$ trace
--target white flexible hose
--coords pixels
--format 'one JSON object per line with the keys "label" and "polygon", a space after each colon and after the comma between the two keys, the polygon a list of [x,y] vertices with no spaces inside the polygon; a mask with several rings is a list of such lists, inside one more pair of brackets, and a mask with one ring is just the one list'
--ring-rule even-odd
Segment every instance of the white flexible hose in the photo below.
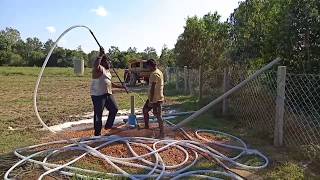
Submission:
{"label": "white flexible hose", "polygon": [[[115,163],[131,167],[142,168],[148,170],[152,170],[147,174],[143,175],[133,174],[116,174],[85,170],[78,168],[76,170],[84,173],[103,174],[114,176],[121,176],[128,177],[132,179],[143,179],[149,177],[176,177],[174,178],[189,176],[201,175],[201,173],[207,172],[215,174],[223,175],[237,179],[242,179],[236,175],[231,173],[221,172],[217,173],[212,171],[207,171],[201,170],[189,173],[188,173],[187,169],[193,166],[198,161],[198,157],[196,154],[195,160],[191,163],[192,165],[182,169],[182,171],[178,169],[174,172],[165,171],[166,167],[159,153],[160,152],[172,147],[176,147],[181,150],[181,148],[191,150],[196,153],[195,149],[207,154],[214,159],[217,158],[233,164],[239,167],[253,169],[259,169],[265,167],[268,161],[264,162],[264,164],[260,166],[250,166],[239,163],[232,159],[222,154],[216,154],[216,151],[208,146],[195,141],[185,140],[162,140],[140,137],[123,137],[113,136],[109,137],[102,137],[89,139],[79,143],[84,144],[92,144],[98,142],[104,142],[95,148],[89,147],[94,149],[94,153],[88,152],[87,148],[80,147],[75,144],[70,144],[60,148],[53,149],[37,152],[27,157],[23,156],[22,153],[26,151],[30,151],[35,148],[43,147],[50,145],[64,143],[69,141],[61,141],[46,143],[36,146],[32,146],[16,150],[15,152],[22,160],[17,163],[5,173],[5,179],[9,179],[8,176],[13,169],[26,161],[28,161],[37,156],[43,154],[47,154],[43,162],[32,160],[31,162],[45,166],[48,171],[45,175],[60,169],[59,172],[66,175],[75,175],[74,173],[66,171],[61,171],[62,168],[75,170],[76,169],[69,166],[89,153],[93,155],[101,158],[109,162],[114,167]],[[120,158],[108,156],[103,154],[97,150],[116,142],[125,143],[131,152],[134,152],[134,157],[128,158]],[[83,154],[63,165],[59,165],[51,164],[46,162],[51,156],[71,149],[78,150],[87,151]],[[131,146],[131,144],[144,147],[150,152],[139,156],[135,153]],[[140,165],[127,162],[134,160],[143,160],[145,161],[147,165]],[[156,157],[156,162],[153,163],[143,158],[154,156]],[[144,143],[153,143],[153,150],[149,147]],[[157,144],[163,144],[162,148],[157,148]],[[183,166],[187,166],[187,161],[183,160]],[[243,151],[253,151],[244,148]],[[239,146],[233,149],[239,150]],[[50,169],[49,167],[55,167],[54,169]],[[261,152],[256,155],[260,156]],[[178,167],[182,166],[180,163]],[[231,138],[231,135],[227,136]],[[157,162],[158,159],[160,163]]]}
{"label": "white flexible hose", "polygon": [[[215,174],[221,176],[229,177],[235,179],[243,179],[230,171],[227,172],[208,170],[187,171],[196,164],[199,159],[198,153],[204,153],[217,162],[227,170],[230,169],[223,163],[232,164],[237,167],[248,169],[260,169],[266,167],[268,163],[268,159],[261,153],[256,150],[248,149],[245,143],[240,139],[234,136],[222,132],[211,130],[199,130],[195,132],[195,136],[199,139],[207,142],[214,143],[222,147],[233,150],[242,151],[234,157],[229,157],[212,148],[209,146],[199,142],[182,129],[182,132],[191,140],[175,140],[169,139],[163,140],[141,137],[127,137],[111,136],[105,137],[101,136],[97,137],[56,141],[17,149],[13,153],[22,159],[15,164],[5,173],[4,178],[6,180],[10,179],[9,176],[14,169],[25,162],[30,162],[41,165],[47,171],[38,178],[40,179],[53,172],[57,172],[69,176],[76,176],[84,178],[89,177],[72,171],[90,174],[102,174],[113,177],[127,177],[131,179],[136,179],[157,178],[155,179],[168,178],[177,179],[187,177],[198,177],[212,179],[219,179],[206,174]],[[89,154],[95,156],[105,161],[120,173],[108,173],[84,169],[70,166]],[[54,49],[59,41],[66,33],[75,28],[82,27],[91,31],[88,27],[81,25],[77,25],[69,28],[61,34],[50,50],[44,62],[37,80],[33,96],[35,113],[38,119],[43,126],[51,132],[56,133],[46,125],[39,114],[37,104],[37,94],[39,85],[46,65]],[[131,153],[133,157],[123,158],[115,157],[103,154],[99,150],[112,144],[113,143],[120,143],[125,144]],[[176,148],[183,153],[185,157],[179,164],[173,165],[166,165],[160,153],[171,148]],[[221,134],[235,140],[241,144],[241,146],[233,146],[211,141],[199,135],[199,132],[204,132],[217,134]],[[49,163],[50,158],[66,151],[76,151],[83,151],[82,154],[61,165],[53,163]],[[262,165],[258,166],[251,166],[243,164],[237,161],[241,156],[247,154],[260,156],[264,161]],[[130,174],[120,167],[118,165],[143,169],[148,170],[148,174]],[[69,144],[58,148],[49,148],[32,154],[28,156],[22,155],[26,152],[52,145],[65,144]],[[140,155],[137,154],[132,147],[132,145],[142,147],[148,150],[148,153]],[[42,161],[36,160],[33,158],[45,155]],[[193,153],[194,160],[190,160],[189,152]],[[96,143],[102,143],[94,148],[91,146]],[[130,161],[139,161],[144,164],[137,164]],[[147,160],[148,157],[154,157],[154,161]],[[147,145],[145,144],[152,144],[152,148]],[[162,146],[158,148],[159,144]],[[173,172],[167,170],[174,170]]]}
{"label": "white flexible hose", "polygon": [[51,132],[53,133],[57,133],[51,129],[44,122],[41,117],[38,111],[37,102],[37,98],[38,90],[43,74],[44,70],[53,51],[56,47],[61,38],[71,30],[77,28],[85,28],[91,31],[87,26],[81,25],[74,25],[76,26],[72,26],[63,32],[58,38],[55,42],[53,46],[51,48],[49,52],[46,57],[39,74],[36,83],[34,91],[33,99],[34,105],[33,103],[34,110],[38,119],[43,126]]}

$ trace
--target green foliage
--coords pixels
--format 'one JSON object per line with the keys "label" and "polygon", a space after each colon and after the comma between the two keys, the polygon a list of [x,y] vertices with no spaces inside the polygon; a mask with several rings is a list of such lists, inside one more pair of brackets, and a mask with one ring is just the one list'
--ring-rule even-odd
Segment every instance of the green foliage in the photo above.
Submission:
{"label": "green foliage", "polygon": [[[320,53],[319,49],[320,45],[320,15],[319,11],[320,7],[320,1],[316,0],[246,0],[239,2],[239,5],[230,16],[227,22],[220,22],[220,16],[216,13],[209,13],[201,17],[194,16],[187,18],[183,33],[178,38],[174,50],[164,46],[159,58],[154,47],[148,47],[142,52],[137,52],[137,48],[131,47],[126,51],[120,51],[118,47],[111,46],[108,52],[112,58],[114,67],[124,68],[128,66],[129,61],[137,59],[146,59],[153,58],[159,61],[162,66],[182,66],[187,65],[193,68],[197,68],[201,65],[205,65],[204,70],[209,69],[216,69],[230,63],[235,63],[255,68],[260,67],[276,57],[281,57],[283,65],[286,65],[291,72],[296,73],[318,73],[320,70]],[[0,65],[39,66],[50,49],[54,42],[50,38],[47,42],[43,43],[36,37],[30,37],[23,41],[18,30],[8,27],[0,31]],[[72,59],[85,59],[85,66],[91,66],[91,62],[95,59],[97,52],[93,51],[87,55],[80,47],[76,50],[70,50],[62,48],[55,50],[49,62],[48,66],[72,66]],[[13,60],[7,59],[13,57]],[[12,53],[20,55],[12,55]]]}
{"label": "green foliage", "polygon": [[317,166],[320,166],[320,145],[312,144],[308,145],[305,145],[301,147],[302,151],[303,152],[299,152],[302,153],[305,159],[311,159],[313,163]]}
{"label": "green foliage", "polygon": [[[41,66],[44,61],[46,56],[54,44],[53,40],[49,39],[43,44],[38,37],[28,37],[25,41],[21,39],[19,31],[13,28],[7,28],[0,31],[0,65],[13,66]],[[47,66],[52,67],[72,67],[74,60],[84,60],[85,64],[85,67],[91,67],[92,63],[96,58],[98,56],[99,52],[95,50],[87,54],[82,50],[81,46],[79,46],[74,50],[67,49],[57,46],[53,52],[48,62]],[[112,65],[117,68],[127,68],[129,61],[139,59],[147,59],[151,58],[158,59],[158,56],[154,47],[148,47],[142,52],[137,52],[137,49],[135,47],[131,47],[126,51],[120,51],[118,47],[114,46],[111,46],[108,51],[108,53],[112,59]],[[163,60],[168,63],[172,65],[174,60],[171,51],[168,49],[166,49]]]}
{"label": "green foliage", "polygon": [[43,52],[39,51],[31,51],[27,57],[28,65],[31,66],[41,66],[44,60],[45,54],[44,56]]}
{"label": "green foliage", "polygon": [[9,55],[8,59],[10,59],[9,65],[14,66],[18,66],[25,63],[22,58],[19,54],[17,54],[10,52]]}
{"label": "green foliage", "polygon": [[220,61],[223,59],[222,56],[228,44],[228,32],[229,24],[220,22],[220,17],[216,12],[213,14],[209,13],[200,18],[196,16],[190,17],[187,19],[184,31],[178,38],[174,51],[177,59],[176,61],[177,65],[182,66],[187,65],[193,67],[197,67],[203,64],[210,65],[214,67],[221,65]]}
{"label": "green foliage", "polygon": [[87,56],[88,56],[88,61],[86,63],[87,68],[88,67],[92,67],[92,65],[94,61],[96,58],[97,56],[98,58],[99,52],[100,51],[96,51],[95,50],[91,51]]}
{"label": "green foliage", "polygon": [[0,65],[7,65],[9,62],[9,53],[6,51],[1,50],[0,53]]}
{"label": "green foliage", "polygon": [[231,26],[230,37],[232,44],[228,54],[233,61],[243,64],[257,64],[252,62],[263,59],[263,63],[271,60],[278,56],[283,59],[283,64],[287,66],[291,72],[318,73],[320,69],[319,60],[320,55],[319,48],[320,40],[319,42],[320,30],[319,26],[320,18],[319,12],[320,6],[319,0],[271,0],[267,1],[257,0],[247,0],[240,3],[238,8],[231,14],[229,22]]}
{"label": "green foliage", "polygon": [[164,67],[171,67],[175,65],[175,58],[174,51],[173,49],[169,49],[166,45],[164,45],[161,51],[161,54],[159,60],[160,65]]}
{"label": "green foliage", "polygon": [[142,58],[145,59],[149,59],[153,58],[154,59],[158,59],[158,56],[156,52],[155,48],[151,47],[147,47],[142,54]]}
{"label": "green foliage", "polygon": [[1,49],[2,51],[1,46],[4,46],[3,42],[4,43],[6,43],[5,46],[6,47],[2,50],[11,50],[11,48],[17,41],[21,39],[20,34],[21,33],[17,30],[13,28],[8,27],[4,30],[1,30],[0,33],[0,39],[3,39],[1,40],[0,41],[0,51]]}
{"label": "green foliage", "polygon": [[304,174],[303,169],[296,164],[291,162],[288,162],[279,167],[274,171],[267,176],[267,179],[274,180],[299,180],[304,179]]}
{"label": "green foliage", "polygon": [[129,47],[127,51],[126,51],[124,55],[126,57],[124,57],[126,61],[127,62],[126,67],[128,66],[128,62],[133,61],[131,60],[142,59],[142,57],[141,53],[138,53],[136,48],[135,47],[131,48],[133,47]]}

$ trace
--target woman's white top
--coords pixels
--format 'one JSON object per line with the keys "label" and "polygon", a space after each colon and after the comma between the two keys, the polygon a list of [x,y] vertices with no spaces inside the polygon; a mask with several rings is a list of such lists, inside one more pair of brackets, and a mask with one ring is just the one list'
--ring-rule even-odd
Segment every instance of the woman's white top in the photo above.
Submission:
{"label": "woman's white top", "polygon": [[108,94],[112,94],[112,85],[111,80],[112,76],[109,70],[105,69],[103,66],[99,66],[101,67],[103,72],[101,76],[100,77],[96,79],[92,79],[91,85],[91,89],[90,91],[92,96],[98,96],[103,95],[107,93]]}

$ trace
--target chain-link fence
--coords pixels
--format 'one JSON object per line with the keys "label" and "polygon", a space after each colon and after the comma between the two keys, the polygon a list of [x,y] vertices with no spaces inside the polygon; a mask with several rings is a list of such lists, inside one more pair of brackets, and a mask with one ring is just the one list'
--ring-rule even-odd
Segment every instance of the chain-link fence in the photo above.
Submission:
{"label": "chain-link fence", "polygon": [[200,84],[202,84],[202,89],[201,93],[203,96],[216,97],[222,93],[223,93],[223,86],[222,88],[223,80],[223,71],[219,70],[215,70],[207,71],[203,72],[202,79],[200,82],[200,70],[198,69],[190,69],[186,67],[184,68],[174,67],[170,67],[166,69],[166,71],[167,83],[170,84],[175,87],[176,90],[181,93],[189,95],[199,96],[200,92]]}
{"label": "chain-link fence", "polygon": [[[320,143],[320,75],[302,74],[293,74],[287,73],[285,76],[285,94],[284,98],[283,125],[283,140],[285,145],[291,145],[299,147],[308,146],[315,146],[319,147]],[[230,96],[225,102],[225,106],[227,107],[226,114],[241,122],[245,127],[265,133],[269,138],[274,138],[276,119],[276,105],[279,94],[277,95],[278,79],[276,70],[268,70],[249,83],[241,89]],[[167,68],[168,83],[175,84],[177,90],[182,93],[197,96],[201,93],[204,99],[212,99],[221,95],[226,91],[235,86],[255,72],[254,70],[247,70],[239,68],[231,68],[227,71],[215,70],[203,72],[203,79],[200,81],[200,71],[196,69],[178,68]],[[201,81],[202,83],[202,92],[199,92]]]}
{"label": "chain-link fence", "polygon": [[[262,74],[248,84],[237,92],[231,95],[229,99],[229,109],[228,113],[232,115],[236,119],[241,121],[245,125],[249,128],[257,130],[261,132],[263,131],[270,135],[273,135],[274,127],[275,113],[276,101],[275,103],[276,95],[276,87],[277,77],[275,71],[267,71]],[[230,76],[230,83],[232,87],[236,85],[251,75],[253,71],[244,72],[242,71],[234,71]]]}
{"label": "chain-link fence", "polygon": [[305,145],[316,144],[320,145],[320,75],[302,74],[286,74],[286,93],[284,123],[285,121],[284,132],[284,137],[291,137],[284,139],[287,144],[296,145]]}

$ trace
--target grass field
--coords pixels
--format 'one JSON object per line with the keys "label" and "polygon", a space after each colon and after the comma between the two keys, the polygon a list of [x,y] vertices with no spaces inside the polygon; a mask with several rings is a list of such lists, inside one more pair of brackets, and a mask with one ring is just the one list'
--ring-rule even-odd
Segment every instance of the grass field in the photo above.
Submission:
{"label": "grass field", "polygon": [[[47,136],[46,132],[37,130],[41,127],[34,113],[32,100],[34,87],[40,68],[32,67],[0,67],[0,93],[1,97],[0,102],[0,158],[11,152],[15,148],[38,143],[43,137]],[[89,93],[90,77],[90,69],[85,69],[85,75],[80,77],[73,75],[73,68],[46,68],[43,80],[39,90],[39,108],[40,114],[46,122],[51,125],[63,122],[77,120],[77,116],[92,111],[92,106]],[[244,139],[252,147],[258,149],[267,155],[272,160],[269,168],[259,171],[258,175],[263,178],[272,179],[317,179],[317,176],[313,175],[314,170],[306,169],[302,168],[302,162],[304,162],[298,154],[293,151],[289,151],[286,149],[276,149],[272,147],[272,140],[265,138],[263,134],[253,131],[248,131],[241,128],[241,124],[229,118],[221,117],[210,112],[199,117],[197,121],[190,122],[187,127],[197,128],[216,129],[231,133]],[[182,110],[195,110],[199,108],[196,97],[184,96],[168,89],[166,90],[167,98],[167,103]],[[119,90],[115,90],[114,93],[120,109],[128,109],[130,96]],[[136,102],[138,107],[142,107],[143,101],[137,98]],[[145,92],[138,92],[145,99]],[[203,164],[204,167],[210,167],[212,164]],[[174,120],[177,122],[185,117],[181,117]],[[119,75],[123,75],[123,71],[119,70]]]}
{"label": "grass field", "polygon": [[[0,135],[1,139],[0,146],[0,153],[5,153],[11,150],[18,145],[22,146],[26,144],[30,144],[36,141],[32,136],[38,134],[33,129],[40,126],[33,109],[33,94],[35,83],[41,68],[21,67],[0,67],[0,91],[1,95],[0,110]],[[46,68],[42,81],[39,88],[38,102],[39,112],[44,121],[50,125],[68,121],[77,120],[75,116],[92,111],[92,105],[89,90],[91,76],[90,69],[86,69],[83,77],[75,76],[72,68]],[[114,93],[120,109],[128,109],[130,105],[129,102],[130,95],[125,95],[124,91],[116,89]],[[137,106],[142,106],[142,100],[137,99]],[[12,131],[8,128],[18,129],[18,131]],[[119,76],[123,75],[123,71],[119,71]],[[139,93],[143,96],[145,94]]]}

